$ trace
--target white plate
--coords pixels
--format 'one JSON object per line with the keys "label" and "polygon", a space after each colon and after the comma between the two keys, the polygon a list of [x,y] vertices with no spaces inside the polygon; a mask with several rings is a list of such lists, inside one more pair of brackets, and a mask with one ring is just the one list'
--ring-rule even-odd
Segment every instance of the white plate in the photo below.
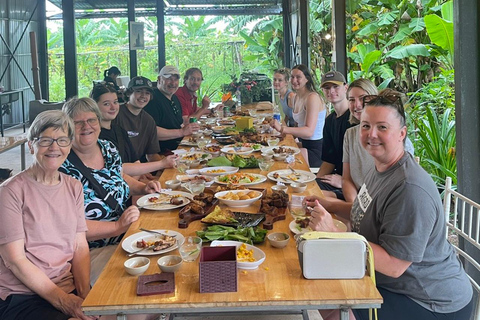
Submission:
{"label": "white plate", "polygon": [[[301,175],[297,177],[291,170],[287,169],[282,169],[284,170],[278,170],[267,173],[267,177],[271,180],[278,182],[286,183],[299,182],[307,183],[315,180],[317,176],[313,173],[308,171],[298,170],[294,170]],[[274,177],[275,172],[279,174],[279,178],[274,178]],[[285,177],[283,178],[280,177]]]}
{"label": "white plate", "polygon": [[[230,207],[245,207],[251,205],[262,197],[262,192],[254,190],[250,190],[246,189],[247,190],[233,190],[223,191],[215,193],[215,198],[219,199],[220,201],[221,202]],[[231,200],[220,198],[231,192],[235,194],[235,193],[254,192],[258,194],[255,198],[248,199],[246,200]]]}
{"label": "white plate", "polygon": [[195,142],[187,140],[182,140],[179,145],[184,146],[190,146],[194,147],[197,146],[197,142],[195,140]]}
{"label": "white plate", "polygon": [[222,152],[230,154],[246,155],[251,154],[254,150],[253,148],[249,147],[225,147],[221,149],[221,153]]}
{"label": "white plate", "polygon": [[[162,211],[174,209],[182,207],[188,204],[192,199],[192,195],[189,193],[177,191],[163,191],[161,192],[170,195],[178,195],[185,200],[184,201],[181,205],[166,204],[156,205],[155,204],[148,201],[149,198],[153,197],[157,197],[160,195],[157,193],[148,194],[144,196],[143,196],[137,200],[137,205],[139,206],[143,206],[147,205],[144,209],[159,211]],[[150,204],[151,204],[151,206],[147,206]]]}
{"label": "white plate", "polygon": [[175,149],[177,150],[173,150],[172,153],[173,153],[180,156],[181,155],[183,155],[187,153],[187,150],[183,149]]}
{"label": "white plate", "polygon": [[[253,250],[253,255],[256,261],[252,262],[237,262],[237,267],[240,269],[254,270],[255,269],[264,262],[266,256],[264,252],[258,248],[252,245],[246,244],[246,250]],[[236,241],[231,241],[213,240],[210,245],[211,247],[220,246],[235,246],[237,249],[244,243]]]}
{"label": "white plate", "polygon": [[[178,155],[180,160],[189,161],[197,161],[210,160],[212,157],[212,155],[208,153],[198,152],[189,152],[187,153]],[[191,157],[192,157],[192,159],[188,159]]]}
{"label": "white plate", "polygon": [[[295,220],[293,220],[289,225],[289,227],[290,231],[294,234],[303,234],[303,233],[312,231],[313,230],[309,227],[305,228],[300,228],[298,224],[297,224]],[[347,228],[345,224],[339,220],[333,219],[333,221],[336,227],[340,229],[341,232],[347,232]]]}
{"label": "white plate", "polygon": [[[129,253],[140,250],[136,245],[137,241],[141,241],[143,239],[147,241],[155,239],[157,237],[153,234],[148,232],[143,231],[131,235],[123,240],[121,245],[124,250]],[[152,231],[157,231],[163,233],[167,235],[175,236],[176,240],[177,240],[176,244],[170,247],[160,251],[146,250],[137,253],[137,255],[148,256],[161,254],[172,251],[178,248],[183,243],[185,239],[183,235],[176,231],[168,230],[155,229]]]}
{"label": "white plate", "polygon": [[[227,174],[234,173],[238,172],[239,168],[238,167],[226,166],[218,166],[216,167],[210,167],[199,169],[199,173],[202,174],[206,176],[218,176]],[[222,170],[224,170],[221,172],[213,172],[211,171]]]}
{"label": "white plate", "polygon": [[[261,150],[262,153],[273,154],[275,153],[273,149],[281,147],[282,148],[292,150],[293,153],[291,154],[296,155],[300,153],[300,149],[298,148],[287,146],[272,146],[270,147],[263,147]],[[286,153],[289,154],[291,153]]]}
{"label": "white plate", "polygon": [[248,183],[239,183],[223,182],[218,179],[224,175],[215,177],[215,182],[219,184],[228,185],[228,184],[243,185],[253,185],[262,183],[267,180],[267,177],[263,175],[259,174],[245,173],[247,174],[258,178],[258,180]]}
{"label": "white plate", "polygon": [[[242,147],[245,148],[253,148],[254,153],[255,152],[257,151],[261,151],[261,150],[263,146],[261,144],[257,143],[249,143],[237,142],[237,143],[224,146],[224,148]],[[255,145],[257,148],[256,150],[253,146]]]}
{"label": "white plate", "polygon": [[187,181],[195,180],[195,178],[200,176],[203,177],[209,181],[205,181],[205,186],[208,187],[212,185],[215,181],[211,178],[213,177],[208,177],[204,175],[200,175],[196,174],[197,175],[178,175],[177,174],[176,179],[184,183],[189,182]]}

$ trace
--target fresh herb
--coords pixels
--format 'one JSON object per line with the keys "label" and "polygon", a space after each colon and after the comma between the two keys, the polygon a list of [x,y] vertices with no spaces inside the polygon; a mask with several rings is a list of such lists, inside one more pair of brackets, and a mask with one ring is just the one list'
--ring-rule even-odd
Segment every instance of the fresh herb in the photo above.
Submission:
{"label": "fresh herb", "polygon": [[218,225],[210,226],[205,229],[206,230],[196,232],[199,237],[205,242],[216,240],[230,240],[239,241],[251,244],[256,243],[260,243],[264,242],[266,235],[268,231],[264,229],[257,227],[246,227],[244,228],[240,227],[236,228]]}

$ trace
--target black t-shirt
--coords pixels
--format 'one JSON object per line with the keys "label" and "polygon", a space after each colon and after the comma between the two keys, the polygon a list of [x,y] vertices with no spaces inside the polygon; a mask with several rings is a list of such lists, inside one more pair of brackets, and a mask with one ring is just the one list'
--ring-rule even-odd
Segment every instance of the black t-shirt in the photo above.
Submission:
{"label": "black t-shirt", "polygon": [[[153,117],[157,126],[167,129],[180,129],[183,123],[181,103],[175,95],[173,95],[171,100],[167,98],[164,94],[157,89],[154,89],[153,94],[153,98],[144,109],[148,113]],[[159,141],[161,152],[164,152],[168,150],[176,150],[183,137],[171,139],[172,140]]]}
{"label": "black t-shirt", "polygon": [[111,125],[111,129],[101,128],[99,139],[107,140],[112,142],[116,147],[118,151],[123,163],[132,163],[138,160],[138,157],[129,138],[127,133],[124,129],[117,125],[112,123]]}
{"label": "black t-shirt", "polygon": [[354,125],[349,123],[350,112],[348,109],[341,117],[337,117],[335,112],[333,112],[327,116],[323,130],[322,160],[335,165],[334,173],[342,175],[343,169],[343,147],[344,135],[347,129]]}

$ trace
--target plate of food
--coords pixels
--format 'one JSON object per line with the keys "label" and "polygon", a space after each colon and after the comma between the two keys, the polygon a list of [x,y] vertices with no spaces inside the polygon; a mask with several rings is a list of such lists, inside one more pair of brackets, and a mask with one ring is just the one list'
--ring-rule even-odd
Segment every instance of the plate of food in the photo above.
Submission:
{"label": "plate of food", "polygon": [[218,145],[214,144],[209,144],[207,145],[201,149],[203,152],[211,154],[213,157],[213,155],[218,156],[222,147]]}
{"label": "plate of food", "polygon": [[228,166],[217,166],[215,167],[210,167],[199,169],[199,173],[206,176],[217,176],[234,173],[238,172],[239,168],[238,167]]}
{"label": "plate of food", "polygon": [[233,143],[235,144],[224,146],[227,147],[234,147],[253,148],[253,151],[259,151],[261,150],[263,146],[261,144],[257,143],[241,142],[236,142],[238,143]]}
{"label": "plate of food", "polygon": [[237,268],[242,269],[253,270],[258,268],[264,261],[266,257],[265,253],[260,249],[252,245],[251,245],[236,241],[228,241],[214,240],[210,245],[211,247],[220,246],[235,246],[237,251]]}
{"label": "plate of food", "polygon": [[236,173],[223,175],[215,177],[215,182],[219,184],[224,184],[247,185],[252,185],[259,184],[266,181],[267,177],[263,175],[259,174],[244,173],[238,172]]}
{"label": "plate of food", "polygon": [[216,121],[218,122],[216,123],[220,126],[232,126],[236,124],[235,120],[230,119],[226,118],[225,118],[221,120]]}
{"label": "plate of food", "polygon": [[153,230],[162,234],[157,234],[144,231],[133,234],[123,240],[121,245],[124,250],[129,253],[138,252],[135,254],[139,255],[148,256],[161,254],[175,250],[184,242],[185,238],[181,233],[170,230],[155,229]]}
{"label": "plate of food", "polygon": [[215,193],[215,197],[220,200],[220,202],[230,207],[246,207],[251,205],[255,202],[259,200],[263,195],[263,193],[259,191],[246,189],[247,190],[237,190],[223,191]]}
{"label": "plate of food", "polygon": [[187,175],[189,174],[185,175],[178,175],[177,174],[176,179],[184,183],[196,180],[202,180],[205,182],[205,186],[209,187],[210,186],[214,183],[214,180],[210,177],[203,175],[195,174]]}
{"label": "plate of food", "polygon": [[192,137],[184,138],[180,143],[180,145],[185,146],[197,146],[197,142],[195,137],[191,136]]}
{"label": "plate of food", "polygon": [[262,153],[271,154],[287,154],[295,155],[300,153],[300,149],[295,147],[285,146],[272,146],[270,147],[263,147],[261,150]]}
{"label": "plate of food", "polygon": [[254,227],[258,225],[265,217],[265,213],[256,213],[234,212],[228,209],[221,207],[217,205],[208,215],[201,219],[202,223],[213,225],[221,225],[235,227]]}
{"label": "plate of food", "polygon": [[316,175],[309,171],[297,170],[293,171],[289,169],[281,169],[283,170],[278,170],[270,172],[267,175],[268,178],[273,181],[285,183],[299,182],[306,183],[316,180]]}
{"label": "plate of food", "polygon": [[[309,226],[308,227],[310,217],[298,217],[293,221],[289,224],[289,228],[292,233],[295,234],[304,234],[302,233],[313,231]],[[347,232],[347,226],[342,222],[338,220],[334,219],[333,220],[333,221],[336,227],[342,232]]]}
{"label": "plate of food", "polygon": [[231,146],[229,147],[227,146],[223,148],[222,147],[221,152],[229,154],[247,155],[250,154],[255,150],[251,147],[241,147]]}
{"label": "plate of food", "polygon": [[179,155],[179,160],[184,161],[199,161],[208,160],[212,158],[212,155],[208,153],[198,152],[187,152],[187,153]]}
{"label": "plate of food", "polygon": [[191,194],[185,192],[175,191],[163,191],[160,193],[154,193],[143,196],[137,200],[137,206],[138,206],[144,209],[161,211],[170,210],[182,207],[191,202],[192,196]]}

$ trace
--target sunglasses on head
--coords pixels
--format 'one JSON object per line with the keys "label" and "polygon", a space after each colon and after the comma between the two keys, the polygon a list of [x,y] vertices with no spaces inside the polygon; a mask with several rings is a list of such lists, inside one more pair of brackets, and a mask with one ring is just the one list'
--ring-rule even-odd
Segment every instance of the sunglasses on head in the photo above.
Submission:
{"label": "sunglasses on head", "polygon": [[386,95],[367,95],[362,98],[363,102],[363,108],[367,105],[392,105],[399,104],[403,109],[403,104],[399,95],[393,94],[390,94]]}

